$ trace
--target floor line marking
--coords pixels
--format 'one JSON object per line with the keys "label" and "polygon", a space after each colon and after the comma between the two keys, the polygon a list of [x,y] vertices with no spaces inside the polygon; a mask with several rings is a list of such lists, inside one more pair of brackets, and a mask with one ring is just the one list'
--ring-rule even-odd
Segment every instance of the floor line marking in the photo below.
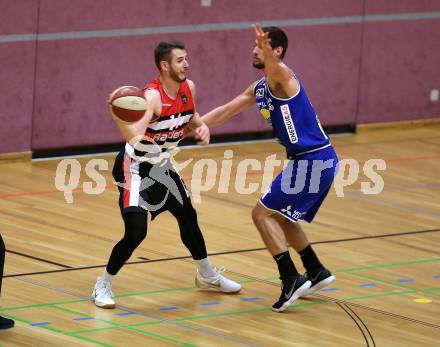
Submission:
{"label": "floor line marking", "polygon": [[[176,321],[186,321],[202,319],[235,315],[249,314],[261,312],[270,312],[272,308],[258,308],[260,309],[227,312],[221,313],[206,314],[187,317],[181,317],[173,320]],[[422,292],[425,290],[406,290],[408,291],[380,293],[366,296],[347,297],[337,300],[343,302],[347,302],[371,299],[388,296],[404,296],[409,294],[413,294],[418,291]],[[69,335],[73,335],[98,331],[119,329],[140,326],[155,325],[165,323],[165,321],[154,321],[152,322],[145,322],[132,324],[122,325],[111,327],[84,330],[69,332],[63,332],[63,334]],[[333,303],[335,301],[319,299],[318,300],[301,304],[297,302],[293,303],[293,307],[307,307],[317,305]],[[9,315],[13,319],[17,319],[14,317]],[[433,289],[430,288],[426,290]]]}
{"label": "floor line marking", "polygon": [[[347,273],[375,269],[390,267],[408,266],[429,263],[439,262],[440,258],[435,258],[433,259],[428,259],[405,262],[383,264],[363,267],[359,267],[346,269],[342,269],[331,271],[334,273]],[[49,303],[29,305],[18,306],[12,307],[4,307],[0,308],[0,312],[3,312],[22,309],[43,307],[57,305],[63,305],[89,301],[89,299],[78,299],[80,300],[62,301],[57,301]],[[169,292],[184,291],[191,290],[196,288],[196,286],[192,286],[190,287],[170,288],[166,289],[149,291],[137,292],[133,293],[121,294],[114,296],[117,298],[130,297],[134,296],[158,294]],[[254,283],[257,281],[252,279],[246,279],[248,280],[239,281],[239,283]],[[268,281],[279,280],[279,276],[275,277],[269,277],[264,280]]]}

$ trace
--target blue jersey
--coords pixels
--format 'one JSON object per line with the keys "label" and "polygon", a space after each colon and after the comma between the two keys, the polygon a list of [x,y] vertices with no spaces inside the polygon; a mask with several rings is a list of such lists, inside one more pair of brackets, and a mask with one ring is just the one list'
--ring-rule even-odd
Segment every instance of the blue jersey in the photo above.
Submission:
{"label": "blue jersey", "polygon": [[287,156],[291,157],[330,146],[329,138],[323,130],[316,113],[299,79],[297,79],[300,88],[298,93],[290,98],[284,99],[273,96],[270,90],[265,77],[264,77],[255,84],[253,92],[256,98],[256,102],[263,117],[272,125],[275,135],[282,145],[286,148]]}

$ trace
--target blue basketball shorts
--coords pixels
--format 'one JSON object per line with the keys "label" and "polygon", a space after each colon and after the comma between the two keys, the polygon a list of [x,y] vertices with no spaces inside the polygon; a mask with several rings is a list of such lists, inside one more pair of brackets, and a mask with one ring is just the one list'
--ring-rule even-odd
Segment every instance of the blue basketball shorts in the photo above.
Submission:
{"label": "blue basketball shorts", "polygon": [[260,199],[260,203],[265,207],[282,215],[291,221],[296,222],[301,219],[310,223],[314,218],[331,187],[338,168],[338,158],[332,146],[317,151],[300,155],[291,160],[283,171],[275,178],[267,192]]}

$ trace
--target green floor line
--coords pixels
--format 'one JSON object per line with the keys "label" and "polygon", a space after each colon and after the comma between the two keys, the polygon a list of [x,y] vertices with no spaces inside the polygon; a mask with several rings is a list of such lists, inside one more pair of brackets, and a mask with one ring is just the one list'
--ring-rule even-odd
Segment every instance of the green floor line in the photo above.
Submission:
{"label": "green floor line", "polygon": [[55,305],[51,305],[51,307],[62,311],[64,312],[71,313],[71,314],[83,317],[88,317],[89,315],[82,312],[77,311],[69,309]]}
{"label": "green floor line", "polygon": [[3,314],[2,312],[2,316],[9,318],[22,323],[29,324],[27,325],[33,324],[30,321],[17,317],[9,315],[10,314]]}
{"label": "green floor line", "polygon": [[[347,269],[332,270],[333,273],[345,273],[355,271],[363,271],[373,269],[385,268],[390,267],[395,267],[412,265],[416,265],[426,263],[440,262],[440,258],[435,258],[433,259],[419,260],[415,261],[407,262],[394,263],[378,265],[369,266],[363,267],[359,267]],[[272,281],[273,280],[279,280],[279,277],[268,277],[270,278],[266,278],[266,280]]]}
{"label": "green floor line", "polygon": [[435,286],[437,287],[431,287],[425,289],[427,290],[440,290],[440,286]]}
{"label": "green floor line", "polygon": [[440,291],[440,287],[427,287],[429,288],[419,289],[418,291],[426,293],[438,291]]}
{"label": "green floor line", "polygon": [[150,325],[154,325],[161,324],[167,322],[166,320],[160,320],[156,321],[152,321],[148,322],[136,323],[127,324],[126,327],[134,327]]}
{"label": "green floor line", "polygon": [[81,330],[69,332],[66,332],[65,334],[70,336],[71,335],[75,335],[89,333],[113,330],[118,329],[126,327],[122,325],[119,326],[115,326],[102,328],[88,329]]}
{"label": "green floor line", "polygon": [[[230,312],[214,314],[210,314],[188,317],[183,317],[175,319],[175,321],[184,321],[201,319],[235,315],[248,314],[262,312],[270,312],[272,308],[263,308],[261,309],[250,310],[242,311]],[[403,296],[417,292],[416,290],[407,290],[409,291],[396,292],[380,293],[367,296],[350,297],[346,298],[336,300],[342,302],[347,301],[353,301],[370,299],[387,296]],[[317,301],[299,304],[297,301],[292,306],[293,309],[301,307],[308,307],[318,305],[333,303],[333,300],[321,300]]]}
{"label": "green floor line", "polygon": [[[83,312],[78,311],[64,308],[65,307],[60,307],[56,305],[51,305],[48,307],[51,307],[67,313],[69,313],[83,317],[89,317],[90,315]],[[114,325],[118,326],[121,324],[115,323],[115,322],[99,318],[93,317],[95,320],[110,324],[110,325]]]}
{"label": "green floor line", "polygon": [[195,316],[189,317],[183,317],[175,319],[175,321],[185,321],[203,319],[208,318],[212,318],[228,316],[240,315],[245,314],[263,312],[268,312],[272,311],[271,308],[263,308],[259,309],[242,311],[230,312],[220,313],[214,314],[216,313]]}
{"label": "green floor line", "polygon": [[403,296],[409,294],[411,294],[417,292],[417,290],[407,290],[409,291],[398,292],[380,293],[367,296],[361,296],[345,298],[341,299],[341,301],[352,301],[359,300],[372,299],[380,297],[391,296]]}
{"label": "green floor line", "polygon": [[115,295],[115,298],[119,298],[135,296],[148,295],[154,294],[158,294],[170,292],[185,291],[192,290],[196,288],[195,286],[192,286],[190,287],[174,288],[157,290],[132,293],[125,294]]}
{"label": "green floor line", "polygon": [[252,279],[248,280],[238,281],[240,284],[244,284],[253,283],[257,282],[257,280],[250,280]]}
{"label": "green floor line", "polygon": [[38,304],[25,305],[13,307],[9,307],[0,309],[1,312],[5,311],[16,310],[42,307],[56,305],[61,305],[75,303],[89,301],[86,299],[79,299],[81,300],[63,301],[54,302],[50,303]]}
{"label": "green floor line", "polygon": [[422,292],[428,295],[435,296],[440,296],[440,291],[439,293],[435,293],[438,292],[440,289],[440,288],[432,288],[425,290]]}
{"label": "green floor line", "polygon": [[41,326],[37,326],[37,328],[39,328],[51,331],[57,333],[64,335],[65,335],[65,332],[61,330],[57,329],[47,325],[43,325]]}
{"label": "green floor line", "polygon": [[[394,263],[364,267],[360,267],[348,269],[343,269],[332,271],[335,273],[349,273],[355,271],[362,271],[372,269],[377,269],[381,268],[402,266],[415,265],[424,263],[428,263],[439,262],[440,258],[435,258],[433,259],[419,260],[415,261],[407,262]],[[24,309],[33,308],[43,307],[55,305],[62,305],[88,301],[88,299],[81,299],[77,300],[65,301],[60,301],[48,303],[27,305],[12,307],[1,308],[0,311],[1,312]],[[192,287],[174,288],[166,289],[131,293],[116,295],[116,298],[128,297],[140,295],[146,295],[166,293],[168,292],[185,291],[190,290],[196,288],[195,286],[190,286]],[[253,283],[258,282],[255,280],[246,280],[238,282],[242,283]],[[275,280],[279,280],[279,277],[271,277],[264,279],[270,281]],[[400,286],[406,289],[411,288],[404,286],[392,284],[396,286]],[[387,282],[380,280],[384,283]],[[386,284],[391,284],[390,282]]]}
{"label": "green floor line", "polygon": [[196,345],[192,344],[190,344],[177,340],[164,336],[154,333],[135,328],[130,328],[130,330],[144,334],[166,341],[175,343],[176,344],[183,346],[192,347],[197,347]]}
{"label": "green floor line", "polygon": [[[62,335],[71,335],[67,333],[58,329],[48,326],[43,325],[41,326],[31,326],[32,322],[24,319],[6,314],[3,314],[3,316],[7,317],[14,320],[28,325],[32,327],[32,328],[36,328],[48,330]],[[109,347],[114,347],[114,346],[99,342],[92,339],[84,338],[82,336],[78,336],[72,335],[72,337],[76,338],[90,342],[92,342],[98,345]]]}
{"label": "green floor line", "polygon": [[[44,307],[58,305],[64,305],[81,302],[86,302],[90,299],[79,299],[81,300],[63,301],[59,301],[50,303],[36,304],[2,308],[1,307],[0,312],[16,310],[34,308]],[[129,297],[134,296],[146,295],[166,293],[169,292],[173,292],[191,290],[198,287],[192,286],[193,287],[177,288],[173,288],[160,290],[148,291],[138,292],[125,294],[115,295],[115,298]]]}
{"label": "green floor line", "polygon": [[[440,258],[431,259],[380,265],[337,270],[333,273],[345,273],[351,276],[362,278],[396,287],[405,290],[398,292],[393,292],[381,293],[365,296],[348,297],[338,301],[354,301],[370,299],[389,296],[403,296],[416,293],[424,293],[427,295],[440,296],[440,293],[434,293],[440,290],[440,287],[433,287],[421,289],[414,288],[374,277],[356,273],[356,271],[360,271],[390,267],[405,266],[438,262]],[[174,343],[183,346],[196,346],[187,343],[154,333],[137,328],[137,327],[162,324],[170,321],[163,320],[130,324],[125,325],[106,320],[94,318],[101,321],[115,326],[105,328],[89,329],[71,332],[64,332],[53,327],[44,325],[35,327],[47,330],[101,346],[110,347],[115,346],[80,335],[82,334],[124,328],[162,340]],[[83,317],[90,316],[82,312],[58,306],[89,301],[85,299],[80,300],[61,301],[44,304],[38,304],[4,308],[0,310],[2,312],[29,308],[52,307],[64,312],[77,315]],[[209,314],[187,317],[178,318],[172,321],[176,322],[197,320],[263,312],[270,312],[271,308],[258,308],[260,309]],[[117,298],[157,294],[191,290],[196,287],[175,288],[140,292],[118,295]],[[318,300],[320,301],[309,302],[301,304],[295,303],[292,308],[307,307],[332,303],[332,300]],[[5,316],[25,324],[32,325],[30,321],[12,316],[4,313]],[[253,283],[258,282],[257,280],[245,280],[240,283]],[[273,277],[272,280],[278,280],[278,277]]]}
{"label": "green floor line", "polygon": [[106,347],[114,347],[114,345],[107,344],[93,339],[82,336],[80,336],[72,335],[71,337],[81,340],[93,343],[97,345],[103,346]]}
{"label": "green floor line", "polygon": [[396,287],[408,290],[412,290],[416,291],[419,289],[412,287],[403,285],[395,283],[395,282],[388,281],[378,278],[370,276],[359,274],[358,274],[354,272],[346,272],[346,274],[357,277],[370,280],[370,281],[374,281],[390,285]]}
{"label": "green floor line", "polygon": [[[195,316],[176,318],[178,319],[170,320],[174,322],[185,321],[223,317],[228,316],[257,313],[262,312],[271,312],[271,308],[261,308],[252,310],[238,311],[219,313],[207,314]],[[66,333],[68,335],[72,335],[110,330],[129,328],[129,329],[140,326],[158,325],[159,324],[167,323],[168,321],[164,320],[162,321],[157,321],[136,323],[105,328],[100,328],[83,330]],[[395,292],[381,293],[365,296],[350,297],[339,299],[338,301],[342,302],[363,300],[389,296],[403,296],[420,291],[414,290],[409,290],[407,291]],[[333,300],[321,300],[317,300],[312,302],[302,303],[295,302],[292,306],[292,309],[308,307],[319,305],[330,304],[334,302]]]}
{"label": "green floor line", "polygon": [[137,323],[129,324],[125,325],[121,324],[117,326],[102,328],[89,329],[70,332],[65,334],[68,335],[72,335],[88,333],[95,332],[112,330],[119,329],[135,327],[142,326],[156,325],[164,323],[164,322],[165,321],[161,320],[160,321],[156,321]]}
{"label": "green floor line", "polygon": [[341,272],[343,273],[346,272],[359,271],[363,271],[373,269],[385,268],[390,267],[396,267],[408,265],[416,265],[426,263],[440,262],[440,258],[433,258],[435,259],[430,259],[413,261],[407,262],[393,263],[380,265],[376,265],[364,267],[360,267],[348,269],[336,270],[332,272],[336,273]]}

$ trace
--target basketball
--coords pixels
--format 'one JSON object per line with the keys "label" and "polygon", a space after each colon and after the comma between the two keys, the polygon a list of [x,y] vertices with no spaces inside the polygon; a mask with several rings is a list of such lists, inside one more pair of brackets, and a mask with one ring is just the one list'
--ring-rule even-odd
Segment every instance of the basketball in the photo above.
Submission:
{"label": "basketball", "polygon": [[109,98],[108,103],[109,111],[111,115],[116,121],[124,123],[132,123],[137,121],[141,119],[145,112],[147,108],[147,103],[143,91],[138,88],[134,86],[124,86],[119,88],[112,92]]}

